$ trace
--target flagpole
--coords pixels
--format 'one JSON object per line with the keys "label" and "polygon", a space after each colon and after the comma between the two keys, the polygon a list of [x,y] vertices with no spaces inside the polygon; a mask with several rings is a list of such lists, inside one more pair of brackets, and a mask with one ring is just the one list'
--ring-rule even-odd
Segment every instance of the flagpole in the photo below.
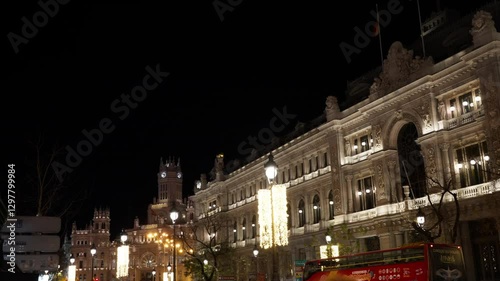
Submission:
{"label": "flagpole", "polygon": [[376,4],[376,7],[377,23],[378,34],[379,40],[380,53],[381,59],[381,63],[383,69],[383,67],[384,62],[383,55],[382,45],[381,34],[380,22],[379,17],[378,4]]}
{"label": "flagpole", "polygon": [[425,46],[423,33],[422,30],[423,30],[422,27],[421,16],[420,9],[419,0],[417,0],[418,16],[419,19],[420,33],[421,40],[422,42],[423,56],[425,59],[426,55]]}

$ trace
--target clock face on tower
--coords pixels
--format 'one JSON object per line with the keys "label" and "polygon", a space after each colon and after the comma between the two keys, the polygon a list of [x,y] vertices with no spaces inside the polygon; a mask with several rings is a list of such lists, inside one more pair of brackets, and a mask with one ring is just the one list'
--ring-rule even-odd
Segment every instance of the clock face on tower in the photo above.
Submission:
{"label": "clock face on tower", "polygon": [[164,170],[161,174],[161,177],[164,178],[166,177],[166,173]]}
{"label": "clock face on tower", "polygon": [[179,172],[178,171],[177,176],[179,179],[182,178],[182,174],[183,173]]}

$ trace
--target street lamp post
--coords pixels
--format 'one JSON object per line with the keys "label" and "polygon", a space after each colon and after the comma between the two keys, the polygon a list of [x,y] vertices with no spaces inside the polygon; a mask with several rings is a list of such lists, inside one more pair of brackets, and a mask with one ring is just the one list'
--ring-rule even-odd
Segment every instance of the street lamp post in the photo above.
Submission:
{"label": "street lamp post", "polygon": [[173,281],[176,281],[176,240],[175,221],[178,219],[179,215],[178,211],[175,209],[175,205],[170,212],[170,217],[172,221],[173,225],[173,245],[174,243],[173,252]]}
{"label": "street lamp post", "polygon": [[258,259],[259,249],[258,251],[257,245],[254,245],[253,254],[255,258],[256,268],[256,280],[258,281],[259,270]]}
{"label": "street lamp post", "polygon": [[122,245],[120,245],[117,249],[117,259],[116,276],[121,279],[128,276],[129,258],[129,246],[125,244],[128,238],[126,232],[122,229],[121,233],[120,234],[120,238]]}
{"label": "street lamp post", "polygon": [[419,227],[423,229],[423,227],[425,223],[425,216],[422,210],[419,207],[417,214],[417,223],[419,226]]}
{"label": "street lamp post", "polygon": [[170,265],[170,261],[167,266],[168,274],[168,281],[170,281],[170,272],[172,268],[171,263]]}
{"label": "street lamp post", "polygon": [[68,281],[75,281],[76,277],[76,266],[74,265],[75,259],[73,255],[71,254],[69,261],[70,261],[70,266],[68,268]]}
{"label": "street lamp post", "polygon": [[96,254],[97,250],[94,244],[92,244],[92,246],[90,250],[91,256],[91,280],[94,281],[94,255]]}
{"label": "street lamp post", "polygon": [[[271,247],[273,248],[272,259],[272,281],[280,281],[279,270],[279,265],[278,246],[284,246],[288,244],[287,215],[286,186],[274,184],[278,168],[271,152],[268,159],[264,166],[265,170],[265,174],[269,182],[270,190],[264,189],[260,189],[258,193],[258,200],[260,232],[261,234],[260,246],[265,249]],[[271,217],[268,216],[269,212],[271,213]]]}
{"label": "street lamp post", "polygon": [[152,272],[153,277],[153,281],[155,281],[156,270],[154,268]]}
{"label": "street lamp post", "polygon": [[327,243],[327,257],[330,258],[332,257],[332,251],[330,243],[331,243],[332,239],[331,235],[327,234],[325,238],[325,239]]}

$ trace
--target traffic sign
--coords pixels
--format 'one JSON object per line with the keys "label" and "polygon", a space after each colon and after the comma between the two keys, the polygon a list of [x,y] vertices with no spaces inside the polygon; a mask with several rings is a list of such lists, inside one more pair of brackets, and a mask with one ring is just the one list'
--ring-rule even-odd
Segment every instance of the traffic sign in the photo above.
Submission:
{"label": "traffic sign", "polygon": [[20,216],[7,219],[0,231],[0,236],[3,241],[2,250],[4,254],[3,258],[9,266],[8,272],[16,272],[16,267],[24,273],[39,273],[47,270],[52,272],[57,270],[57,266],[59,262],[59,258],[56,252],[60,249],[60,238],[58,234],[61,229],[61,220],[59,217],[39,216]]}
{"label": "traffic sign", "polygon": [[9,219],[6,222],[2,227],[1,232],[6,233],[10,232],[21,233],[38,233],[55,234],[60,232],[61,228],[61,220],[59,217],[47,216],[17,216],[17,217]]}
{"label": "traffic sign", "polygon": [[[59,260],[59,256],[56,254],[45,254],[41,255],[31,254],[26,255],[24,254],[20,254],[15,256],[15,263],[20,270],[24,273],[40,272],[44,272],[44,270],[48,270],[52,273],[58,269]],[[4,260],[9,264],[9,259],[8,255],[4,255]]]}
{"label": "traffic sign", "polygon": [[40,252],[44,253],[57,252],[60,247],[60,240],[59,236],[51,235],[17,235],[14,240],[10,240],[3,236],[2,235],[3,242],[4,240],[2,249],[4,253],[8,253],[12,251],[12,250],[16,253],[27,253]]}

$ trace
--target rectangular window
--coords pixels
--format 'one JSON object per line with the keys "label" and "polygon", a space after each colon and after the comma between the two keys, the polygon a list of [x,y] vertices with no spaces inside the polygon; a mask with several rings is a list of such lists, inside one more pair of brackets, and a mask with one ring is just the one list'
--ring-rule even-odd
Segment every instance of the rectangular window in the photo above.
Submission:
{"label": "rectangular window", "polygon": [[465,94],[460,96],[459,99],[461,109],[461,113],[464,114],[468,113],[473,110],[474,106],[474,103],[472,99],[472,92],[469,92]]}
{"label": "rectangular window", "polygon": [[370,145],[368,135],[367,135],[360,137],[361,150],[362,152],[366,151],[370,149]]}
{"label": "rectangular window", "polygon": [[456,100],[455,99],[451,99],[449,102],[449,105],[451,117],[452,118],[458,117],[457,116]]}
{"label": "rectangular window", "polygon": [[457,160],[456,168],[458,171],[458,179],[462,188],[465,187],[483,183],[489,181],[490,177],[490,166],[488,152],[486,142],[483,142],[470,145],[460,148],[456,150],[456,162]]}
{"label": "rectangular window", "polygon": [[367,177],[358,180],[357,192],[356,197],[357,204],[355,204],[357,211],[361,211],[371,209],[376,207],[376,203],[375,190],[372,183],[372,177]]}

